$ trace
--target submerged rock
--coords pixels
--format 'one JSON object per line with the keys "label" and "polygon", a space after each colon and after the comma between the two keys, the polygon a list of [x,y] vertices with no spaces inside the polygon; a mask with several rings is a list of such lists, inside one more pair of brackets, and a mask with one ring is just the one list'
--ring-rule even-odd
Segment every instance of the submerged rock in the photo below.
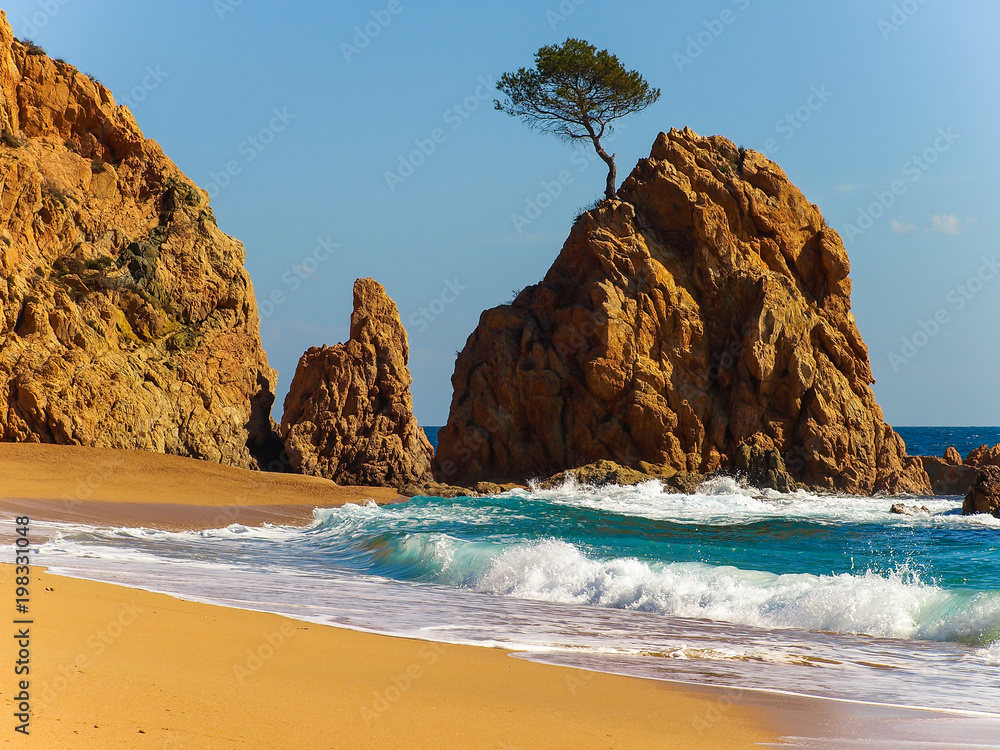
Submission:
{"label": "submerged rock", "polygon": [[496,494],[491,492],[479,492],[469,488],[433,482],[423,482],[421,483],[409,483],[400,488],[399,493],[406,497],[422,496],[446,498],[469,497],[477,497],[483,494]]}
{"label": "submerged rock", "polygon": [[989,514],[1000,518],[1000,467],[989,465],[980,469],[977,478],[965,498],[963,505],[963,515]]}
{"label": "submerged rock", "polygon": [[[686,472],[732,471],[737,460],[769,482],[857,493],[930,493],[929,480],[919,461],[906,456],[902,439],[884,421],[871,389],[873,381],[867,350],[850,311],[849,260],[840,238],[776,164],[721,137],[703,138],[686,129],[658,136],[650,158],[641,161],[615,197],[580,216],[557,259],[541,282],[524,290],[512,303],[486,311],[456,362],[453,399],[447,425],[440,432],[435,469],[438,480],[461,483],[545,476],[608,459],[628,468],[646,462]],[[760,445],[762,452],[739,455],[740,445]]]}
{"label": "submerged rock", "polygon": [[480,482],[475,484],[472,488],[477,494],[484,496],[493,496],[502,494],[515,489],[527,489],[526,485],[515,483],[502,483]]}
{"label": "submerged rock", "polygon": [[647,474],[618,464],[612,461],[604,460],[558,473],[540,483],[540,488],[549,489],[563,485],[567,480],[572,480],[581,485],[597,487],[606,485],[629,486],[649,481],[651,477]]}
{"label": "submerged rock", "polygon": [[890,513],[902,515],[916,515],[929,514],[931,513],[930,509],[925,506],[907,505],[904,503],[895,503],[890,508]]}
{"label": "submerged rock", "polygon": [[603,460],[597,462],[558,473],[539,483],[539,487],[546,489],[556,488],[571,480],[581,485],[593,487],[610,486],[631,486],[649,481],[659,481],[665,491],[691,494],[707,478],[704,474],[679,472],[671,467],[640,462],[638,469],[622,466],[612,461]]}
{"label": "submerged rock", "polygon": [[324,477],[342,484],[402,487],[431,480],[432,447],[412,413],[411,376],[408,366],[408,341],[395,304],[381,285],[371,279],[358,279],[354,286],[354,305],[348,342],[333,347],[309,348],[300,360],[284,405],[281,432],[294,472]]}
{"label": "submerged rock", "polygon": [[277,444],[269,417],[276,377],[261,346],[258,312],[242,245],[218,229],[206,193],[190,182],[153,141],[145,138],[128,108],[116,104],[109,89],[74,68],[14,39],[4,12],[0,11],[0,404],[0,440],[135,449],[188,456],[241,467],[256,467]]}

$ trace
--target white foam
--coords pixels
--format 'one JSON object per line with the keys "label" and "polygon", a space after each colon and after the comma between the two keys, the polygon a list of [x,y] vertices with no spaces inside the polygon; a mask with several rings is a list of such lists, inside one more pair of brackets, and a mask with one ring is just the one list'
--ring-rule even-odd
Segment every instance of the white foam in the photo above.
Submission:
{"label": "white foam", "polygon": [[974,641],[1000,625],[1000,594],[979,594],[964,602],[962,596],[924,583],[904,571],[887,576],[871,573],[818,576],[806,574],[777,574],[696,563],[653,565],[634,559],[590,560],[572,545],[558,540],[512,546],[498,556],[474,586],[479,591],[553,602],[645,611],[690,618],[702,618],[767,628],[795,628],[895,638]]}
{"label": "white foam", "polygon": [[990,516],[963,517],[956,514],[962,500],[955,498],[913,498],[904,502],[927,507],[929,514],[901,515],[889,513],[894,499],[831,495],[821,496],[801,490],[785,494],[772,490],[762,491],[744,487],[731,477],[717,477],[702,483],[692,495],[665,492],[657,480],[624,487],[613,485],[583,488],[571,481],[550,490],[534,489],[529,493],[556,504],[588,508],[630,516],[692,524],[733,525],[780,518],[835,523],[871,522],[903,525],[969,524],[993,526],[1000,525],[1000,521]]}

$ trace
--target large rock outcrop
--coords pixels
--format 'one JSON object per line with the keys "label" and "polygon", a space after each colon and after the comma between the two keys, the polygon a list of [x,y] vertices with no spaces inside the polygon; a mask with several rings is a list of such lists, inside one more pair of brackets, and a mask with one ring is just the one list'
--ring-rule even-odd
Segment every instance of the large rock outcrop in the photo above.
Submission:
{"label": "large rock outcrop", "polygon": [[432,446],[412,414],[412,399],[409,388],[412,380],[408,367],[408,341],[396,307],[381,285],[371,279],[358,279],[354,286],[354,305],[348,342],[332,347],[310,348],[301,358],[285,401],[281,429],[293,470],[305,474],[325,477],[341,484],[395,486],[426,482],[431,479]]}
{"label": "large rock outcrop", "polygon": [[256,467],[255,451],[275,446],[269,416],[275,378],[261,345],[258,313],[241,243],[218,230],[205,192],[193,185],[151,140],[145,139],[128,108],[116,105],[110,91],[68,64],[48,58],[38,47],[15,40],[5,15],[0,11],[0,402],[0,440],[139,449],[182,455],[243,467]]}
{"label": "large rock outcrop", "polygon": [[969,515],[988,514],[1000,518],[1000,466],[988,464],[977,470],[977,475],[963,501],[963,515]]}
{"label": "large rock outcrop", "polygon": [[906,456],[903,441],[884,421],[871,389],[873,381],[867,350],[850,311],[849,260],[840,238],[776,164],[721,137],[703,138],[686,129],[658,136],[650,158],[641,161],[616,196],[580,216],[556,261],[541,282],[524,290],[513,303],[486,311],[459,357],[453,378],[454,394],[448,424],[440,431],[436,470],[439,480],[457,483],[541,476],[608,458],[632,467],[643,461],[689,472],[730,470],[740,446],[748,444],[777,478],[785,471],[804,485],[848,492],[930,492],[928,479],[919,462]]}

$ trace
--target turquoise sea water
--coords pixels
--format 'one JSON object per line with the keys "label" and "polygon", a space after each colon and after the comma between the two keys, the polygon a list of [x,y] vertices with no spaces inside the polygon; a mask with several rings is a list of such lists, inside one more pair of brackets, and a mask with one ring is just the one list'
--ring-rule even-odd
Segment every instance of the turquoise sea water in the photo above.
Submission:
{"label": "turquoise sea water", "polygon": [[717,478],[691,495],[664,494],[655,482],[629,488],[562,487],[471,499],[416,498],[394,506],[354,505],[318,511],[310,528],[231,526],[213,531],[180,532],[52,525],[56,538],[42,548],[39,563],[76,575],[129,584],[198,599],[272,611],[359,628],[453,642],[500,644],[532,653],[599,660],[598,667],[671,678],[889,703],[994,712],[994,676],[1000,661],[1000,520],[960,516],[960,498],[921,499],[931,512],[912,517],[889,514],[889,500],[754,492]]}
{"label": "turquoise sea water", "polygon": [[128,584],[190,598],[286,614],[308,620],[432,640],[505,646],[534,658],[644,676],[886,704],[977,712],[1000,718],[996,703],[1000,640],[1000,521],[991,517],[962,517],[960,497],[913,499],[929,511],[907,517],[889,513],[890,499],[754,491],[728,478],[716,478],[689,495],[665,494],[655,481],[634,487],[583,487],[570,483],[556,489],[516,491],[493,497],[452,499],[421,497],[393,506],[356,505],[317,511],[310,527],[230,527],[198,533],[49,524],[53,539],[41,549],[39,563],[68,574]]}

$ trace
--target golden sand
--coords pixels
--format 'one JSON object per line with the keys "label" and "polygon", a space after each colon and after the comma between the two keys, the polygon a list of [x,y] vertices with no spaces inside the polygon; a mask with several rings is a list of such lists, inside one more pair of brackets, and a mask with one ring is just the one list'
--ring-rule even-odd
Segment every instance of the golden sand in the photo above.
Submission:
{"label": "golden sand", "polygon": [[[6,729],[0,730],[0,746],[61,750],[214,750],[449,749],[740,748],[774,740],[761,711],[661,682],[593,673],[524,661],[497,649],[444,645],[366,634],[267,614],[189,602],[135,589],[56,576],[34,569],[30,590],[30,738],[14,733],[17,640],[1,638],[0,665]],[[166,525],[183,526],[233,507],[298,517],[299,509],[371,498],[384,502],[397,499],[393,491],[343,487],[302,477],[257,474],[184,459],[145,453],[28,445],[0,445],[0,491],[6,520],[22,514],[85,522],[142,516],[142,507]],[[0,599],[13,609],[14,567],[0,564]]]}

